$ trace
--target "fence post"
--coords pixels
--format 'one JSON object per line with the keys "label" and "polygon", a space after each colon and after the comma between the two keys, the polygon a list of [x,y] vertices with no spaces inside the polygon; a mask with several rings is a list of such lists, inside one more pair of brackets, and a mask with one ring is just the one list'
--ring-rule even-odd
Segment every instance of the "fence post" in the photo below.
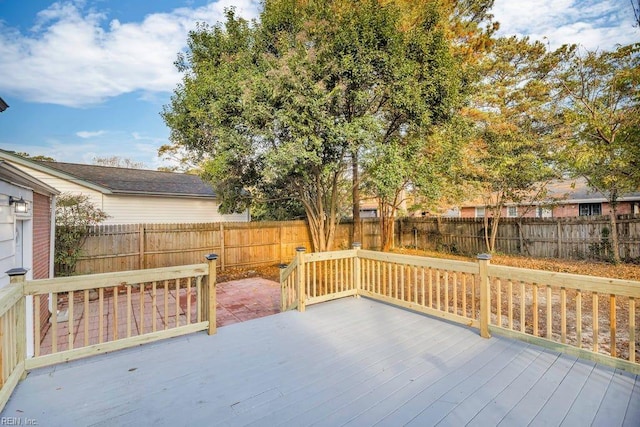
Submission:
{"label": "fence post", "polygon": [[480,335],[484,338],[490,338],[489,328],[491,308],[490,301],[490,286],[488,272],[488,267],[490,262],[491,256],[490,254],[479,254],[477,257],[479,266],[480,286]]}
{"label": "fence post", "polygon": [[[26,344],[27,340],[26,321],[26,306],[24,292],[24,287],[27,270],[23,268],[14,268],[7,271],[6,272],[10,279],[10,286],[18,286],[21,290],[22,297],[17,304],[15,324],[16,330],[15,334],[16,344],[16,356],[18,364],[25,361],[26,355]],[[21,372],[21,379],[26,378],[26,371]]]}
{"label": "fence post", "polygon": [[208,263],[208,267],[207,288],[205,305],[207,312],[207,318],[209,321],[208,335],[212,335],[217,332],[216,315],[216,273],[218,254],[210,254],[206,256]]}
{"label": "fence post", "polygon": [[297,247],[296,249],[298,261],[298,271],[296,276],[297,286],[298,307],[298,311],[303,312],[305,311],[305,272],[304,257],[305,247]]}
{"label": "fence post", "polygon": [[361,270],[360,259],[357,251],[361,249],[362,244],[359,242],[353,242],[352,247],[356,252],[356,255],[354,259],[353,279],[356,292],[356,298],[360,298],[361,280]]}

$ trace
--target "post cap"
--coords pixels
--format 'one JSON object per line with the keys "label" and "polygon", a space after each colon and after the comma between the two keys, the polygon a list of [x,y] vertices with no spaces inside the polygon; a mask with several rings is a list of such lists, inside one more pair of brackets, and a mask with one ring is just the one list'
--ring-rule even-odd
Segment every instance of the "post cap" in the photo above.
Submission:
{"label": "post cap", "polygon": [[353,248],[361,248],[362,246],[361,242],[353,242],[352,245]]}
{"label": "post cap", "polygon": [[278,263],[278,267],[281,269],[287,268],[288,264],[284,263],[280,263],[279,265]]}
{"label": "post cap", "polygon": [[218,259],[218,255],[216,254],[209,254],[204,257],[209,261],[216,260]]}
{"label": "post cap", "polygon": [[296,251],[299,252],[305,252],[306,250],[307,249],[303,246],[299,246],[301,247],[296,247]]}
{"label": "post cap", "polygon": [[491,260],[492,257],[491,254],[484,253],[482,254],[478,254],[477,257],[478,260]]}
{"label": "post cap", "polygon": [[8,276],[13,277],[13,276],[26,275],[26,274],[28,271],[28,270],[21,267],[16,267],[18,268],[13,268],[5,272]]}

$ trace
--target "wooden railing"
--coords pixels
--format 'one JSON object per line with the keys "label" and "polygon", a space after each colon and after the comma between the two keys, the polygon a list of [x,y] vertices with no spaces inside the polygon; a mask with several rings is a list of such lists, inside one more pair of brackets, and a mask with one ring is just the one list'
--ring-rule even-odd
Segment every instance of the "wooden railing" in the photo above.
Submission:
{"label": "wooden railing", "polygon": [[22,288],[19,284],[26,270],[22,269],[12,269],[6,273],[10,276],[10,286],[0,289],[0,379],[1,383],[0,396],[0,412],[8,400],[20,379],[24,378],[25,372],[26,342],[26,310],[25,299]]}
{"label": "wooden railing", "polygon": [[478,328],[481,336],[488,338],[494,333],[515,338],[640,374],[638,347],[636,343],[640,294],[640,282],[550,272],[492,265],[488,255],[479,255],[476,263],[361,250],[357,247],[352,250],[305,254],[299,251],[294,264],[287,267],[288,277],[294,277],[296,269],[299,289],[297,307],[303,311],[305,305],[353,295],[364,296],[473,327]]}
{"label": "wooden railing", "polygon": [[636,340],[637,306],[640,299],[640,282],[533,270],[527,270],[495,265],[489,265],[488,272],[491,295],[490,331],[511,336],[515,333],[534,338],[541,337],[548,341],[567,346],[570,353],[591,359],[593,354],[604,354],[634,363],[638,361]]}
{"label": "wooden railing", "polygon": [[[12,270],[10,286],[0,289],[0,355],[2,388],[0,392],[0,411],[18,382],[27,370],[138,345],[162,339],[204,330],[211,334],[216,333],[216,255],[208,255],[206,263],[186,266],[25,281],[26,270],[18,269]],[[49,298],[52,311],[50,325],[40,325],[40,298]],[[26,306],[33,307],[33,327],[27,332]],[[33,341],[33,357],[26,358],[28,337]],[[43,338],[40,332],[46,329]]]}

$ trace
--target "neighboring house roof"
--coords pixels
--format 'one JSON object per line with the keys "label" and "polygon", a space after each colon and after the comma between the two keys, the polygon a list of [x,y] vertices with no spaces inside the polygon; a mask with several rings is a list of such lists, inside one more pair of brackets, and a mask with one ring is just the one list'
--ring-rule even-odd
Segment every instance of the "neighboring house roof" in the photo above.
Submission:
{"label": "neighboring house roof", "polygon": [[60,192],[54,188],[31,176],[7,162],[0,159],[0,180],[10,183],[19,187],[27,188],[41,194],[58,195]]}
{"label": "neighboring house roof", "polygon": [[[574,203],[590,203],[607,202],[608,198],[602,193],[591,189],[584,178],[571,179],[554,181],[547,184],[546,189],[547,190],[546,197],[542,200],[536,201],[532,203],[524,202],[519,204],[528,205],[563,204]],[[461,204],[462,207],[469,207],[484,206],[485,204],[481,196],[474,199],[466,201]],[[636,192],[628,193],[617,199],[620,201],[640,201],[640,191]],[[506,205],[516,205],[516,203],[506,203]]]}
{"label": "neighboring house roof", "polygon": [[0,96],[0,112],[2,112],[6,110],[9,106]]}
{"label": "neighboring house roof", "polygon": [[216,196],[211,186],[195,175],[149,170],[112,167],[70,163],[38,161],[18,156],[0,149],[0,157],[33,169],[61,178],[106,194],[119,194],[188,197],[216,198]]}

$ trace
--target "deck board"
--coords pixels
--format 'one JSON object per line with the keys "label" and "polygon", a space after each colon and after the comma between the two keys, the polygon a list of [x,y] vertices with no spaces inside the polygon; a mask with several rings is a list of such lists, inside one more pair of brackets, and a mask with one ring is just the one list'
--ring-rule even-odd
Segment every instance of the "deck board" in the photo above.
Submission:
{"label": "deck board", "polygon": [[219,328],[215,336],[198,333],[34,371],[19,385],[0,416],[36,419],[39,425],[212,425],[233,426],[256,425],[444,425],[584,425],[640,425],[640,387],[639,377],[503,337],[482,339],[475,330],[363,298],[348,298],[308,307],[306,313],[288,312]]}

